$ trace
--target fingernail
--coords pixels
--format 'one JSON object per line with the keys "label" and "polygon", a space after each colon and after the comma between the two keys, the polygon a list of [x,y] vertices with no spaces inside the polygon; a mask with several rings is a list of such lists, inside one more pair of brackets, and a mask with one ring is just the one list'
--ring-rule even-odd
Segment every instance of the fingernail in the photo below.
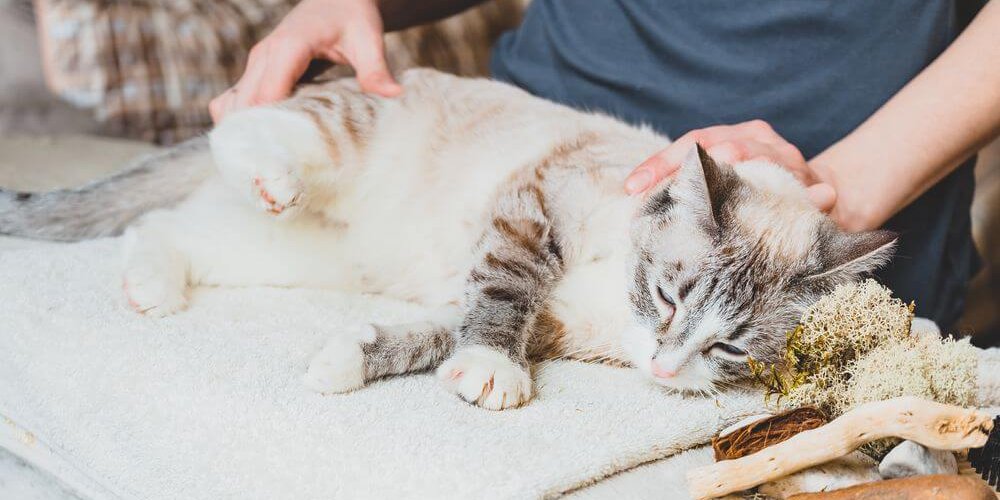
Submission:
{"label": "fingernail", "polygon": [[625,184],[627,194],[635,194],[644,190],[647,189],[652,180],[652,174],[647,170],[641,170],[628,177]]}

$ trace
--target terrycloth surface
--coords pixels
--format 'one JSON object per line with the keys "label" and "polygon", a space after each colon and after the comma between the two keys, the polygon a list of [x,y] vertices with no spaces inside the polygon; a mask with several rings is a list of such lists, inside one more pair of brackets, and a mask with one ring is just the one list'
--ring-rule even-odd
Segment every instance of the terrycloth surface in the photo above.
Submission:
{"label": "terrycloth surface", "polygon": [[0,252],[0,308],[0,414],[14,427],[29,431],[13,450],[61,476],[78,475],[71,483],[88,483],[89,493],[128,498],[485,498],[536,497],[567,490],[614,472],[705,442],[724,424],[759,409],[760,396],[734,395],[718,401],[668,395],[627,370],[575,363],[554,363],[538,371],[538,397],[526,408],[498,413],[472,407],[447,394],[427,374],[382,381],[349,395],[321,397],[305,390],[298,381],[308,359],[328,335],[365,320],[405,320],[416,308],[388,300],[319,291],[258,288],[196,290],[190,311],[158,321],[132,314],[122,303],[117,272],[118,242],[106,240],[73,245],[36,245]]}

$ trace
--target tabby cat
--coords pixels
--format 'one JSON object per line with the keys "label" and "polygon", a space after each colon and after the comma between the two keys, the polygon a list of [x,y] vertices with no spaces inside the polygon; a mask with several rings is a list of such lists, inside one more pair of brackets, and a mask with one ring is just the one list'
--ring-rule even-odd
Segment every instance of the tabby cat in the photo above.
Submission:
{"label": "tabby cat", "polygon": [[352,79],[303,87],[287,102],[232,113],[202,141],[192,142],[143,161],[116,176],[79,189],[40,193],[0,192],[0,232],[38,238],[70,240],[116,234],[127,226],[123,283],[128,302],[138,312],[160,317],[186,308],[188,287],[198,285],[312,287],[381,294],[427,306],[425,320],[408,324],[373,324],[334,335],[311,362],[304,381],[321,393],[350,391],[381,377],[436,368],[441,384],[465,400],[490,410],[520,406],[533,396],[530,361],[557,358],[601,360],[633,365],[661,386],[703,393],[748,377],[747,357],[774,361],[803,307],[838,284],[856,279],[888,260],[895,237],[888,232],[844,233],[808,203],[803,187],[783,168],[761,161],[722,166],[697,147],[674,176],[642,197],[626,197],[621,186],[630,169],[666,145],[667,137],[602,115],[571,110],[493,80],[459,78],[429,70],[410,70],[399,76],[406,90],[400,98],[386,99],[361,93]]}

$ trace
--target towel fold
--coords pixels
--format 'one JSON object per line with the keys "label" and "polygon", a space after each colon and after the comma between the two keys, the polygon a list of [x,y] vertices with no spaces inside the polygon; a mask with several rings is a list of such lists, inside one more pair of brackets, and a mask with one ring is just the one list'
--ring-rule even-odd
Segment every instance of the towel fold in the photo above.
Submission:
{"label": "towel fold", "polygon": [[307,391],[299,381],[308,360],[330,335],[367,321],[405,321],[419,313],[418,307],[382,298],[315,290],[267,288],[202,288],[193,291],[190,309],[175,316],[157,320],[132,313],[122,300],[117,265],[118,241],[102,240],[70,245],[32,244],[0,253],[0,411],[10,432],[0,433],[0,445],[65,478],[93,497],[166,499],[281,498],[520,498],[553,495],[634,466],[705,442],[724,425],[760,409],[762,398],[758,394],[727,393],[713,399],[669,395],[630,370],[571,362],[552,362],[536,369],[537,397],[524,408],[497,413],[473,407],[441,389],[428,374],[382,380],[348,395],[321,396]]}

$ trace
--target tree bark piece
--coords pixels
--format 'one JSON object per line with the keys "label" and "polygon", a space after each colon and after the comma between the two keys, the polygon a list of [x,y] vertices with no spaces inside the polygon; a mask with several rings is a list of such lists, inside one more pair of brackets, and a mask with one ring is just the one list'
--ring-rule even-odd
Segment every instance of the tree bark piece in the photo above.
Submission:
{"label": "tree bark piece", "polygon": [[712,498],[747,489],[763,483],[845,455],[866,443],[888,437],[897,437],[911,440],[931,448],[943,450],[957,450],[983,446],[993,426],[991,414],[911,397],[900,398],[866,404],[853,409],[824,426],[800,433],[785,441],[745,457],[716,463],[691,470],[687,475],[688,487],[692,497],[699,499]]}
{"label": "tree bark piece", "polygon": [[923,476],[879,481],[828,492],[793,495],[788,500],[996,500],[996,495],[986,483],[975,478],[955,475],[929,475]]}

